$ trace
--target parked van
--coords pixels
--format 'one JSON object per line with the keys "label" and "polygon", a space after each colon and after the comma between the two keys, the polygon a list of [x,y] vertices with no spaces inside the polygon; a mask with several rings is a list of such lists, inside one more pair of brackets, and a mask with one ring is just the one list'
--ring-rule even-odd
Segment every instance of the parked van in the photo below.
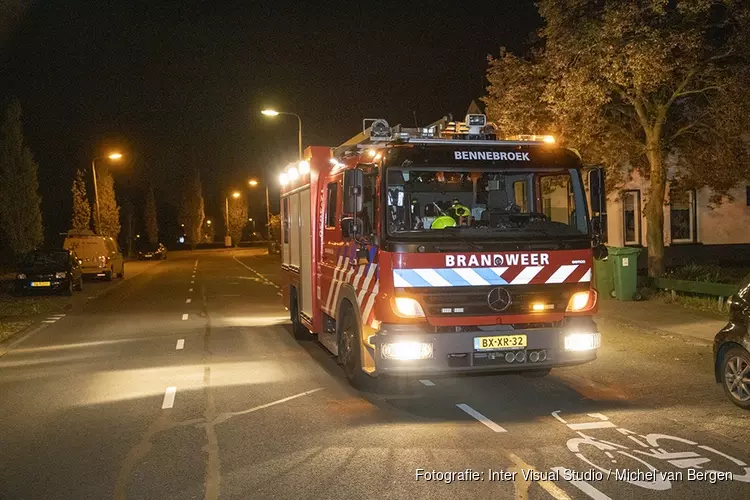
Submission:
{"label": "parked van", "polygon": [[115,277],[124,277],[124,259],[116,240],[111,237],[91,234],[90,235],[68,234],[63,244],[64,248],[75,252],[81,262],[82,271],[85,276],[94,277],[100,277],[110,281]]}

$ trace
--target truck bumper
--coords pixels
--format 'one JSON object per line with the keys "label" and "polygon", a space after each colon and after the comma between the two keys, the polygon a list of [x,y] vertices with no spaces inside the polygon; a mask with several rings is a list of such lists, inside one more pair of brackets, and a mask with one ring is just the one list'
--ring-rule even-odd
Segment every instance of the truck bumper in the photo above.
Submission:
{"label": "truck bumper", "polygon": [[[468,331],[442,333],[426,332],[418,325],[383,325],[377,335],[369,337],[369,343],[375,347],[368,347],[375,361],[377,374],[387,375],[412,374],[436,374],[482,372],[488,373],[503,372],[516,372],[582,364],[596,360],[598,348],[583,350],[565,350],[565,335],[576,333],[599,333],[596,325],[590,317],[568,318],[560,327],[490,331],[477,329]],[[432,356],[427,359],[388,359],[383,356],[383,344],[398,342],[414,342],[432,344]],[[523,348],[488,350],[475,350],[474,337],[514,335],[527,335],[527,346]]]}

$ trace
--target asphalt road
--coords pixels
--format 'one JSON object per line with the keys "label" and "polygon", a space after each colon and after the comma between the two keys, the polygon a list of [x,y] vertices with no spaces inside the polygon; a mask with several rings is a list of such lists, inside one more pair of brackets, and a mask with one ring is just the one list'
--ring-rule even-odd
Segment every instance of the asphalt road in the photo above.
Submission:
{"label": "asphalt road", "polygon": [[[712,378],[710,347],[699,342],[635,330],[602,317],[603,347],[596,363],[554,371],[544,379],[525,379],[515,375],[396,381],[377,393],[362,393],[349,387],[334,359],[317,342],[295,342],[278,296],[278,262],[256,250],[170,253],[168,261],[129,264],[127,279],[89,300],[79,300],[65,316],[15,345],[0,360],[0,499],[65,499],[446,498],[595,498],[750,499],[750,415],[729,404]],[[693,477],[688,471],[731,471],[734,480],[712,481]],[[474,480],[439,480],[439,473],[456,473],[475,470]],[[635,474],[652,470],[658,470],[655,480]],[[524,478],[532,469],[541,476]]]}

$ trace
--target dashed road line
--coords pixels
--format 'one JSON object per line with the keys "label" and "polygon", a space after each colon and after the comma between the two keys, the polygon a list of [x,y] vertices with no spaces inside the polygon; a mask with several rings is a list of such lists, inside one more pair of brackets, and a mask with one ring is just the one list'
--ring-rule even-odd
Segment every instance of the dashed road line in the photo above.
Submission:
{"label": "dashed road line", "polygon": [[50,314],[50,317],[53,318],[61,318],[66,316],[66,314]]}
{"label": "dashed road line", "polygon": [[236,255],[233,255],[233,259],[241,265],[252,272],[259,277],[264,284],[275,287],[276,289],[280,289],[280,286],[279,286],[266,278],[254,269],[248,266],[242,262],[238,259],[237,259]]}
{"label": "dashed road line", "polygon": [[192,280],[191,279],[190,284],[194,284],[194,281]]}
{"label": "dashed road line", "polygon": [[185,340],[183,339],[178,339],[176,345],[176,350],[181,350],[184,348]]}
{"label": "dashed road line", "polygon": [[190,304],[192,300],[191,298],[187,298],[186,300],[186,304]]}
{"label": "dashed road line", "polygon": [[168,409],[173,407],[176,393],[176,386],[170,386],[166,388],[166,389],[162,405],[162,409]]}
{"label": "dashed road line", "polygon": [[418,381],[425,386],[431,387],[429,386],[435,386],[435,385],[432,381],[425,379],[423,379],[421,380]]}
{"label": "dashed road line", "polygon": [[41,322],[45,323],[49,323],[47,324],[54,323],[58,320],[56,319],[52,320],[44,320]]}
{"label": "dashed road line", "polygon": [[[613,500],[608,496],[587,482],[580,480],[568,480],[572,485],[592,498],[596,500]],[[572,475],[572,472],[564,467],[553,467],[552,470],[558,472],[560,479]]]}
{"label": "dashed road line", "polygon": [[497,424],[482,414],[478,412],[468,405],[462,403],[455,405],[459,408],[495,432],[499,433],[502,432],[507,432],[507,430]]}
{"label": "dashed road line", "polygon": [[193,288],[191,288],[190,287],[189,292],[193,292]]}
{"label": "dashed road line", "polygon": [[187,320],[189,316],[186,312],[185,314],[182,315],[182,320]]}

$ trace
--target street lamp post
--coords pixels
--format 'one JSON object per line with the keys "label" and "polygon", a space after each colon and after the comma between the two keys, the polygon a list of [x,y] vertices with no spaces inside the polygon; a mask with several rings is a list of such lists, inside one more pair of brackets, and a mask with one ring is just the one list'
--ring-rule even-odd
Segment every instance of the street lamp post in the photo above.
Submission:
{"label": "street lamp post", "polygon": [[273,117],[280,115],[288,115],[297,117],[298,123],[298,160],[303,160],[302,137],[302,122],[301,118],[298,114],[290,112],[277,111],[272,109],[266,109],[262,111],[262,114],[266,116]]}
{"label": "street lamp post", "polygon": [[[265,186],[265,197],[266,213],[266,217],[267,225],[271,224],[270,223],[270,216],[271,216],[269,200],[269,189],[268,182],[266,179]],[[256,187],[259,183],[256,179],[252,179],[248,181],[249,187]],[[270,239],[270,225],[267,231],[269,234]]]}
{"label": "street lamp post", "polygon": [[101,229],[100,222],[100,213],[97,182],[96,165],[96,160],[108,159],[114,161],[122,159],[122,154],[118,152],[113,152],[106,156],[92,158],[91,166],[92,170],[94,194],[95,200],[95,232],[99,233]]}
{"label": "street lamp post", "polygon": [[[228,195],[225,199],[226,221],[225,246],[227,241],[229,241],[231,246],[231,240],[229,240],[230,236],[229,229],[229,214]],[[240,192],[236,191],[231,194],[232,198],[237,199],[241,196]]]}

